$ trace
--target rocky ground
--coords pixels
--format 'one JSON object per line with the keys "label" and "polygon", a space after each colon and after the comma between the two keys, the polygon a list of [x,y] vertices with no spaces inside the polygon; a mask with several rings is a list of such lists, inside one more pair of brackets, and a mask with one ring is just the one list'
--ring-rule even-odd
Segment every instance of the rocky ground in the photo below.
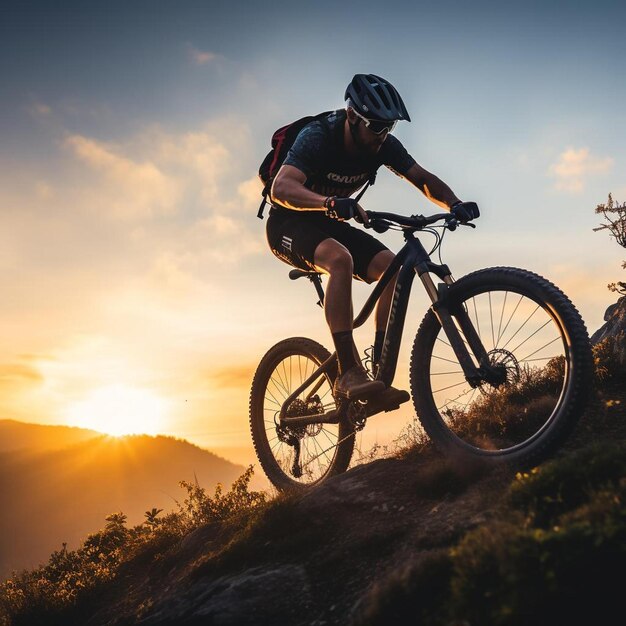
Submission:
{"label": "rocky ground", "polygon": [[[116,581],[109,598],[100,596],[96,610],[86,622],[90,626],[133,624],[211,624],[229,626],[272,624],[300,626],[344,625],[358,623],[380,588],[438,550],[448,550],[472,529],[487,525],[501,516],[501,499],[515,476],[511,469],[488,470],[455,466],[427,446],[408,452],[404,457],[379,460],[356,467],[301,496],[279,499],[249,528],[235,537],[224,537],[208,526],[188,535],[179,547],[165,557],[149,564],[143,572],[136,563]],[[594,404],[562,456],[589,444],[624,437],[626,394],[613,390],[609,409],[604,395]]]}

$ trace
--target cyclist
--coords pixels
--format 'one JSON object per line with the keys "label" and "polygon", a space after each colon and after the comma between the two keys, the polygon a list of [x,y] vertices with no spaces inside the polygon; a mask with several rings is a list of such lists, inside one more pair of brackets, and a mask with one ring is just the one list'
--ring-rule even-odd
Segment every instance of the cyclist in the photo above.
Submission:
{"label": "cyclist", "polygon": [[[430,200],[441,207],[449,209],[462,223],[479,216],[472,206],[464,204],[444,182],[418,164],[391,132],[399,120],[411,121],[401,96],[389,81],[372,74],[356,74],[345,91],[346,108],[331,112],[326,118],[313,121],[300,131],[274,180],[270,194],[272,206],[267,223],[267,239],[272,252],[280,259],[297,268],[322,272],[328,275],[324,309],[338,358],[339,374],[335,383],[335,393],[352,399],[371,398],[382,407],[395,405],[410,398],[406,392],[391,387],[386,390],[383,381],[370,380],[360,362],[353,338],[352,277],[370,284],[379,279],[395,256],[384,244],[363,230],[347,224],[350,218],[367,225],[368,216],[352,195],[370,181],[379,167],[384,165],[413,184]],[[393,280],[381,296],[375,314],[375,333],[373,359],[376,368],[382,353],[385,329],[395,285]]]}

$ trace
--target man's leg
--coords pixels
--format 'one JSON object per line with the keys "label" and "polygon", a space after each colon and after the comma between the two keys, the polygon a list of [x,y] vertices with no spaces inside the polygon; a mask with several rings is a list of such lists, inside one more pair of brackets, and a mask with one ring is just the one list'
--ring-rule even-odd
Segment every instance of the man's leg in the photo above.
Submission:
{"label": "man's leg", "polygon": [[325,317],[332,333],[351,331],[353,326],[351,292],[353,273],[353,260],[351,254],[344,246],[334,239],[328,238],[321,242],[315,250],[314,261],[317,268],[329,275],[325,298]]}
{"label": "man's leg", "polygon": [[339,368],[339,376],[336,389],[339,393],[352,397],[362,397],[381,390],[385,386],[379,381],[371,381],[359,365],[357,358],[358,353],[354,344],[352,331],[353,325],[351,290],[353,273],[353,257],[344,245],[331,238],[327,238],[315,248],[314,261],[316,267],[329,275],[325,297],[325,316],[331,332],[337,353]]}
{"label": "man's leg", "polygon": [[[378,302],[375,314],[375,321],[376,329],[373,358],[375,369],[378,365],[382,352],[385,331],[396,283],[395,277],[389,283],[383,292]],[[409,393],[390,386],[385,392],[372,399],[368,404],[368,416],[382,411],[395,409],[410,399]],[[368,280],[375,281],[380,279],[395,257],[394,253],[388,250],[383,250],[374,257],[368,267]]]}
{"label": "man's leg", "polygon": [[[394,293],[396,281],[394,277],[389,283],[383,292],[377,304],[375,315],[375,324],[374,361],[375,365],[379,362],[382,351],[385,330]],[[383,250],[374,257],[368,266],[367,275],[368,280],[373,281],[379,280],[387,269],[395,257],[395,254],[389,250]]]}

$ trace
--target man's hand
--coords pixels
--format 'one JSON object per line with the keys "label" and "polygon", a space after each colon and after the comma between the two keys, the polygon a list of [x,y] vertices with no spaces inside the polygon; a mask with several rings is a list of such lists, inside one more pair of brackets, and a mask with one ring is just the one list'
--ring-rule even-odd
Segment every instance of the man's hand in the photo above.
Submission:
{"label": "man's hand", "polygon": [[478,205],[474,202],[463,202],[459,201],[450,206],[450,212],[456,217],[459,222],[464,223],[477,218],[480,216]]}
{"label": "man's hand", "polygon": [[351,198],[342,198],[333,196],[326,199],[324,206],[328,217],[342,221],[354,218],[358,222],[365,224],[369,224],[369,218],[363,208],[359,205],[355,199]]}

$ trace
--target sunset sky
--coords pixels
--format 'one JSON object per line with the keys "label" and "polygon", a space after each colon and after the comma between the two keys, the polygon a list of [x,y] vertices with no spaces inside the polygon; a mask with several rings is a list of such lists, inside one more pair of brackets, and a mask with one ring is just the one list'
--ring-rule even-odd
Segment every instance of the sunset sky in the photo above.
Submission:
{"label": "sunset sky", "polygon": [[[622,279],[626,252],[604,234],[591,231],[600,222],[593,209],[612,192],[615,200],[626,201],[626,38],[626,5],[622,2],[352,2],[226,2],[170,2],[2,2],[0,14],[0,417],[47,424],[64,424],[177,435],[239,462],[253,461],[247,425],[248,392],[255,365],[270,346],[286,336],[307,335],[329,346],[330,337],[311,285],[287,280],[288,267],[271,256],[256,212],[260,197],[256,172],[276,128],[298,117],[343,106],[343,91],[355,72],[372,72],[388,78],[402,94],[414,122],[398,124],[395,133],[420,164],[445,180],[461,198],[478,201],[482,215],[475,230],[465,229],[447,236],[442,256],[458,277],[481,266],[506,265],[526,267],[556,282],[574,300],[592,333],[601,325],[605,308],[616,299],[605,284]],[[364,208],[412,213],[437,211],[421,194],[389,172],[383,171],[363,200]],[[410,343],[428,302],[416,283],[396,383],[406,388]],[[414,415],[410,407],[370,421],[367,441],[389,442]],[[402,239],[390,232],[381,237],[390,248],[399,249]],[[361,348],[372,342],[370,326],[356,335]],[[368,288],[355,286],[355,303],[363,303]]]}

